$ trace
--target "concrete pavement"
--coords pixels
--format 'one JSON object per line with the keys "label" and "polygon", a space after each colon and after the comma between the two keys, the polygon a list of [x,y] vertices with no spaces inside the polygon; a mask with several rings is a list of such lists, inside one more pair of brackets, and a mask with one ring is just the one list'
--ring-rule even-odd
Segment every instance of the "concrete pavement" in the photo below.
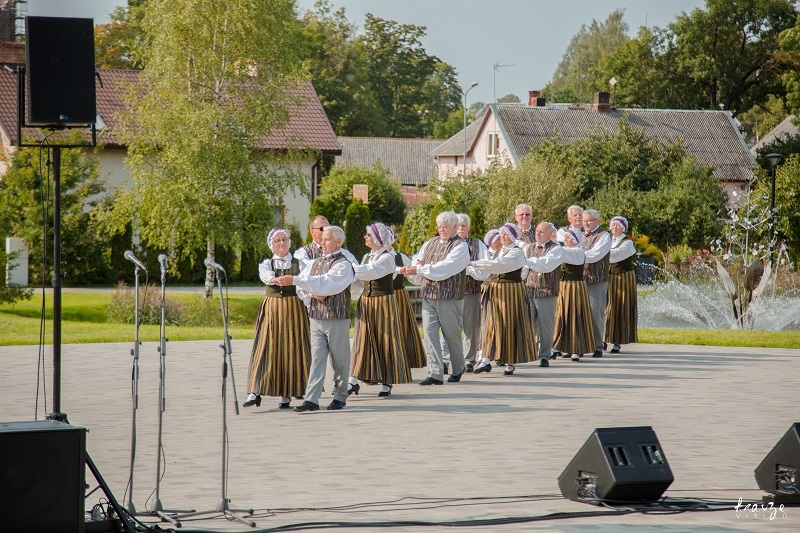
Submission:
{"label": "concrete pavement", "polygon": [[[676,479],[665,495],[671,498],[761,499],[752,471],[793,423],[800,421],[795,393],[800,375],[800,350],[651,345],[625,346],[623,354],[575,363],[559,359],[546,369],[535,364],[519,366],[514,376],[504,377],[501,371],[463,377],[462,383],[420,388],[424,370],[413,371],[415,383],[395,386],[391,397],[378,398],[380,387],[364,385],[343,411],[325,412],[330,395],[324,395],[321,412],[301,414],[277,409],[277,399],[264,397],[264,404],[234,414],[232,381],[229,376],[227,415],[230,453],[227,493],[233,507],[254,508],[258,530],[305,522],[339,522],[373,524],[363,530],[379,531],[391,521],[450,522],[544,516],[554,513],[591,513],[605,509],[566,500],[560,495],[556,479],[596,427],[653,425]],[[166,508],[215,509],[222,495],[221,418],[222,351],[214,341],[167,343],[166,408],[163,417],[164,470],[159,497]],[[62,408],[72,424],[88,427],[87,448],[120,503],[125,503],[131,448],[131,343],[63,345]],[[790,507],[771,518],[768,513],[738,512],[728,504],[721,512],[579,516],[507,524],[456,525],[458,531],[615,532],[690,532],[795,531],[800,530],[800,507]],[[157,342],[141,345],[137,446],[132,500],[140,512],[151,504],[156,482],[158,367]],[[36,415],[37,346],[0,347],[0,421],[32,420]],[[233,341],[233,366],[239,405],[245,400],[250,339]],[[184,522],[182,531],[253,531],[247,526],[216,517]],[[398,526],[399,531],[434,531],[442,528],[431,524]],[[51,391],[52,348],[46,347],[47,393]],[[87,510],[96,502],[97,493],[87,500]]]}

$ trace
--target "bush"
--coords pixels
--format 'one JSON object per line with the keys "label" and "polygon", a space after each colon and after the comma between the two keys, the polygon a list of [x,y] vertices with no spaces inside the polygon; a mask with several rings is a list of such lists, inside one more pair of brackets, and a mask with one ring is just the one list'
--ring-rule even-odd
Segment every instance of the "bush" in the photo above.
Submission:
{"label": "bush", "polygon": [[[111,323],[120,323],[135,324],[135,291],[123,283],[119,283],[109,305],[106,307],[107,321]],[[139,287],[139,302],[140,324],[159,325],[161,321],[161,291],[154,285]],[[181,317],[183,313],[183,307],[181,303],[167,297],[166,301],[165,324],[174,326],[181,325]]]}

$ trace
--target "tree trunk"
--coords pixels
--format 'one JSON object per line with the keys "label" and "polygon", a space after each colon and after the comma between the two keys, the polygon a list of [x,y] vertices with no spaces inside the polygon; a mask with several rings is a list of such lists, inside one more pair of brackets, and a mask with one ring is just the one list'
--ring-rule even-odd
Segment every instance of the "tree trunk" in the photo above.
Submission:
{"label": "tree trunk", "polygon": [[[204,289],[204,296],[210,299],[213,295],[214,282],[215,271],[210,267],[206,267],[206,275]],[[215,261],[215,245],[213,239],[209,238],[207,241],[207,257]]]}

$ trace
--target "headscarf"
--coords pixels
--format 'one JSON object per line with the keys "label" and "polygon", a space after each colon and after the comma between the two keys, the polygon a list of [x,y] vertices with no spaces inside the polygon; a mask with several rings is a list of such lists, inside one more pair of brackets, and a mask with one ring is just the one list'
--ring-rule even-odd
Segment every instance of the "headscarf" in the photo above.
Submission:
{"label": "headscarf", "polygon": [[627,232],[629,227],[627,219],[621,216],[615,216],[611,219],[610,223],[618,222],[623,228],[624,232]]}
{"label": "headscarf", "polygon": [[499,234],[505,233],[510,236],[514,241],[518,240],[521,233],[520,228],[514,224],[508,222],[504,224],[499,228]]}
{"label": "headscarf", "polygon": [[267,243],[270,251],[274,253],[274,247],[272,241],[272,239],[279,233],[283,232],[287,239],[290,239],[290,235],[289,231],[283,228],[273,228],[268,234],[267,239]]}
{"label": "headscarf", "polygon": [[394,234],[389,228],[382,223],[376,222],[366,226],[366,229],[376,243],[383,247],[391,246],[394,241]]}
{"label": "headscarf", "polygon": [[580,238],[578,233],[573,230],[572,228],[569,228],[564,231],[573,238],[576,244],[580,244],[581,242],[581,238]]}
{"label": "headscarf", "polygon": [[496,229],[490,229],[486,234],[483,239],[485,244],[489,247],[499,238],[499,231]]}

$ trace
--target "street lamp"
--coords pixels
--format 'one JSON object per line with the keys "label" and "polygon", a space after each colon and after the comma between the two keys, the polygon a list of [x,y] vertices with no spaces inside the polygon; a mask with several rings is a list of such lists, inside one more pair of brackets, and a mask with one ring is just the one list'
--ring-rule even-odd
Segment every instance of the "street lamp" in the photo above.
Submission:
{"label": "street lamp", "polygon": [[778,153],[770,153],[765,156],[771,166],[771,191],[770,202],[771,224],[771,232],[769,242],[769,254],[770,262],[773,262],[773,238],[777,235],[776,218],[777,211],[775,206],[776,188],[776,168],[782,158],[782,155]]}
{"label": "street lamp", "polygon": [[464,93],[463,117],[464,129],[464,142],[463,165],[463,175],[466,176],[466,169],[467,147],[467,133],[466,129],[467,125],[467,95],[469,91],[478,85],[478,82],[472,82],[470,86]]}

